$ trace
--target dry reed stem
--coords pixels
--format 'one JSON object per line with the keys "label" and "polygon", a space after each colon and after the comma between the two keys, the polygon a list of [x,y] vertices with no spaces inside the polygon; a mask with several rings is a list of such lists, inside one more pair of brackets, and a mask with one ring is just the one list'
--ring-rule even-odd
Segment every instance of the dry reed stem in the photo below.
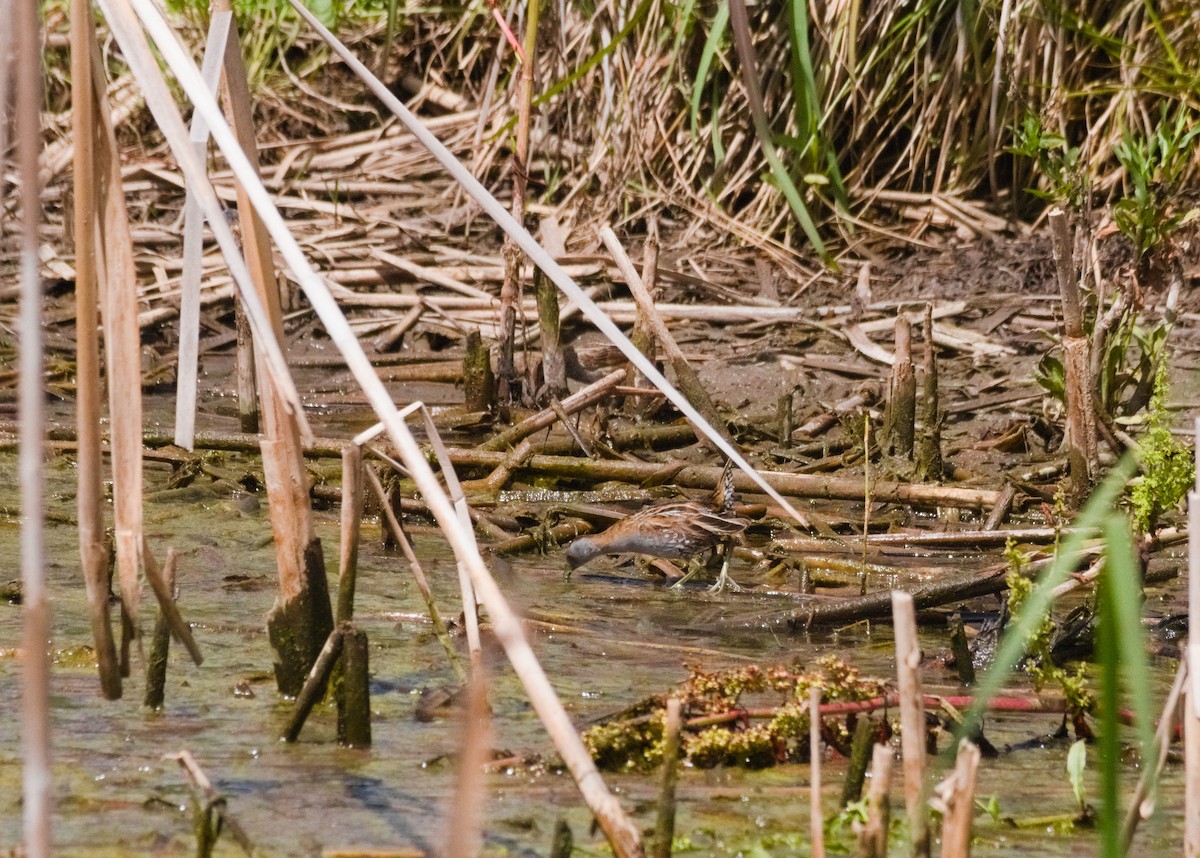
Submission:
{"label": "dry reed stem", "polygon": [[1185,825],[1183,855],[1187,858],[1197,858],[1200,854],[1200,672],[1195,666],[1200,664],[1200,643],[1189,642],[1187,648],[1187,662],[1188,672],[1183,703],[1184,767],[1185,789],[1184,814]]}
{"label": "dry reed stem", "polygon": [[1200,635],[1200,418],[1193,423],[1197,466],[1195,485],[1188,499],[1188,605],[1190,634],[1186,651],[1187,676],[1185,681],[1182,720],[1183,724],[1185,796],[1184,805],[1184,858],[1200,858],[1200,643],[1197,639]]}
{"label": "dry reed stem", "polygon": [[466,701],[462,711],[461,740],[454,793],[446,817],[447,835],[443,854],[447,856],[477,856],[483,844],[483,829],[486,801],[486,778],[485,765],[489,760],[492,731],[490,727],[490,708],[488,704],[487,675],[485,667],[480,663],[474,667],[466,685]]}
{"label": "dry reed stem", "polygon": [[[272,378],[285,396],[294,417],[300,424],[302,437],[307,441],[312,437],[299,396],[279,344],[274,337],[265,311],[256,293],[239,246],[225,218],[224,210],[203,168],[192,152],[181,116],[128,0],[98,0],[109,27],[146,98],[147,103],[158,127],[168,142],[188,184],[194,188],[200,200],[202,209],[246,307],[258,345],[265,353]],[[231,134],[212,96],[208,95],[204,119],[212,128],[215,120],[226,135]],[[204,89],[204,82],[194,67],[193,89]],[[184,50],[175,42],[177,62]]]}
{"label": "dry reed stem", "polygon": [[[9,19],[13,35],[10,53],[0,56],[0,63],[13,68],[15,165],[19,184],[20,226],[19,393],[20,450],[18,464],[21,515],[20,544],[22,590],[21,741],[23,765],[22,809],[24,854],[30,858],[49,858],[52,851],[52,800],[49,643],[52,630],[46,579],[44,536],[45,516],[44,473],[45,435],[42,316],[43,300],[38,256],[42,216],[37,160],[42,146],[40,113],[42,93],[38,6],[28,0],[14,0]],[[0,90],[0,99],[9,94]]]}
{"label": "dry reed stem", "polygon": [[[315,537],[298,425],[291,419],[286,403],[267,373],[258,374],[263,426],[262,458],[277,559],[281,602],[290,602],[312,587],[306,556]],[[242,181],[236,180],[239,220],[247,266],[277,342],[285,342],[279,286],[276,278],[269,235]],[[258,178],[257,150],[252,108],[236,23],[231,23],[223,59],[223,100],[230,127],[252,173]],[[213,7],[218,12],[231,11],[229,0],[214,0]]]}
{"label": "dry reed stem", "polygon": [[[201,295],[204,216],[196,191],[189,186],[185,190],[182,273],[180,284],[179,333],[176,381],[175,444],[187,450],[193,450],[195,428]],[[232,20],[232,11],[217,11],[212,14],[205,44],[201,75],[210,92],[216,94]],[[196,160],[204,165],[208,142],[208,129],[201,116],[195,115],[192,120],[189,136]]]}
{"label": "dry reed stem", "polygon": [[[554,408],[547,407],[480,445],[481,450],[501,451],[543,428],[553,425],[560,417]],[[625,379],[626,371],[619,368],[562,400],[560,404],[563,411],[569,415],[574,414],[608,396],[612,389]]]}
{"label": "dry reed stem", "polygon": [[975,791],[976,777],[981,754],[978,746],[964,738],[959,743],[955,769],[950,778],[952,785],[944,802],[945,806],[942,831],[941,858],[969,858],[973,815],[975,811]]}
{"label": "dry reed stem", "polygon": [[[640,483],[653,478],[663,479],[664,472],[670,471],[668,478],[674,484],[684,488],[713,488],[723,469],[713,466],[682,465],[678,462],[661,463],[613,460],[601,461],[572,456],[534,455],[522,465],[531,470],[553,475]],[[770,488],[772,497],[784,494],[794,497],[842,500],[862,500],[863,485],[861,480],[820,475],[764,471],[754,473],[758,481],[748,476],[734,475],[735,486],[740,492],[754,491],[765,482]],[[1001,492],[953,485],[931,485],[880,481],[872,485],[873,500],[890,503],[961,507],[971,509],[989,509],[995,504]],[[508,453],[467,448],[449,448],[450,459],[457,466],[494,468],[506,459]]]}
{"label": "dry reed stem", "polygon": [[281,738],[288,743],[296,741],[303,726],[312,709],[323,695],[343,648],[345,630],[349,627],[349,623],[342,623],[337,625],[329,635],[311,667],[300,691],[296,696],[292,714]]}
{"label": "dry reed stem", "polygon": [[908,593],[894,589],[891,594],[896,653],[896,661],[901,714],[901,734],[906,810],[908,816],[912,850],[913,855],[928,855],[930,846],[924,784],[926,761],[926,731],[920,672],[921,651],[918,638],[913,597]]}
{"label": "dry reed stem", "polygon": [[125,202],[120,164],[120,152],[100,85],[104,77],[99,52],[93,48],[91,56],[93,67],[92,75],[98,110],[94,112],[99,122],[98,147],[102,213],[97,251],[108,392],[113,483],[112,491],[117,570],[121,600],[122,623],[121,672],[128,674],[128,645],[139,637],[138,607],[140,603],[139,579],[142,565],[142,443],[141,342],[137,323],[138,301],[130,222]]}
{"label": "dry reed stem", "polygon": [[811,854],[812,858],[824,858],[825,852],[823,823],[821,762],[822,758],[821,731],[822,722],[820,714],[821,700],[821,689],[816,684],[809,688],[808,709],[810,724],[809,738],[810,744],[810,826]]}
{"label": "dry reed stem", "polygon": [[653,858],[671,858],[676,822],[677,799],[676,794],[679,772],[682,725],[682,702],[677,696],[667,698],[663,731],[662,772],[652,854]]}
{"label": "dry reed stem", "polygon": [[194,757],[189,751],[184,750],[177,753],[164,755],[164,759],[174,759],[185,772],[190,782],[200,793],[206,806],[219,806],[219,812],[224,823],[241,848],[249,855],[254,855],[253,846],[243,828],[233,816],[224,802],[218,803],[220,797],[207,776]]}
{"label": "dry reed stem", "polygon": [[1131,797],[1122,828],[1122,841],[1127,855],[1138,825],[1142,819],[1147,819],[1154,813],[1157,798],[1156,790],[1169,755],[1171,744],[1177,732],[1176,727],[1180,720],[1184,690],[1187,680],[1187,654],[1179,662],[1172,685],[1164,702],[1161,716],[1158,720],[1154,740],[1157,747],[1156,766],[1153,773],[1143,767]]}
{"label": "dry reed stem", "polygon": [[890,819],[889,794],[893,756],[892,748],[887,743],[878,743],[873,746],[868,793],[868,819],[858,832],[860,853],[863,858],[887,858],[887,846],[890,829]]}
{"label": "dry reed stem", "polygon": [[[674,370],[678,387],[688,400],[730,446],[736,448],[723,419],[719,415],[713,402],[690,364],[654,307],[653,298],[611,227],[605,226],[600,229],[601,239],[617,264],[638,307],[639,314],[649,326],[657,343],[662,349]],[[807,527],[807,522],[801,522]]]}
{"label": "dry reed stem", "polygon": [[[118,699],[122,693],[122,680],[110,621],[107,555],[104,545],[104,532],[101,439],[101,394],[97,252],[97,199],[96,142],[97,132],[92,55],[96,42],[90,3],[85,0],[72,0],[71,15],[72,135],[80,144],[73,147],[74,226],[76,267],[75,276],[76,350],[77,504],[80,555],[102,694],[108,699]],[[0,65],[4,64],[4,54],[0,52]]]}

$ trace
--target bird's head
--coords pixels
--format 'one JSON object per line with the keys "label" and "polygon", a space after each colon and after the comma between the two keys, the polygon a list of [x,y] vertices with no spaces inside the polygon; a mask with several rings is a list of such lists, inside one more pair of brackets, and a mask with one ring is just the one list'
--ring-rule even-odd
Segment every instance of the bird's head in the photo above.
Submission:
{"label": "bird's head", "polygon": [[568,574],[600,553],[599,547],[589,537],[582,537],[571,543],[566,552],[568,567]]}

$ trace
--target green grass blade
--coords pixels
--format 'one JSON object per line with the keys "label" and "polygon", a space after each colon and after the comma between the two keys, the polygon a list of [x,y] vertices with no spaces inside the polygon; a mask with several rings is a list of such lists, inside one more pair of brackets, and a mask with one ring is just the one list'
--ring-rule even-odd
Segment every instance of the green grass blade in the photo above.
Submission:
{"label": "green grass blade", "polygon": [[813,247],[825,263],[832,266],[832,261],[800,194],[787,170],[779,157],[773,141],[760,86],[757,77],[757,58],[750,31],[748,16],[744,0],[728,0],[729,12],[744,83],[758,139],[776,184],[785,197],[797,220]]}
{"label": "green grass blade", "polygon": [[[1127,520],[1123,514],[1113,514],[1105,521],[1104,530],[1107,551],[1106,566],[1100,583],[1107,593],[1111,614],[1101,617],[1100,634],[1115,637],[1115,650],[1119,664],[1124,667],[1124,683],[1136,720],[1136,730],[1141,748],[1141,768],[1149,775],[1152,791],[1154,774],[1157,770],[1157,744],[1154,737],[1155,708],[1149,680],[1150,672],[1141,620],[1142,594],[1141,569],[1135,551]],[[1119,847],[1121,820],[1118,812],[1113,821]]]}
{"label": "green grass blade", "polygon": [[713,61],[723,39],[729,18],[729,2],[721,2],[718,8],[702,51],[693,83],[690,104],[690,115],[692,135],[697,135],[699,124],[699,112],[707,80]]}
{"label": "green grass blade", "polygon": [[1104,582],[1110,570],[1106,567],[1098,591],[1099,627],[1096,637],[1096,653],[1099,664],[1100,684],[1098,726],[1098,757],[1101,803],[1099,826],[1101,854],[1105,858],[1122,858],[1119,772],[1121,766],[1118,709],[1119,711],[1120,649],[1116,615],[1122,610],[1114,603],[1116,596],[1115,589]]}
{"label": "green grass blade", "polygon": [[611,41],[589,57],[573,72],[562,79],[533,99],[533,106],[541,106],[568,88],[584,76],[607,56],[619,47],[623,42],[635,29],[648,12],[654,0],[642,0],[626,24],[614,37]]}

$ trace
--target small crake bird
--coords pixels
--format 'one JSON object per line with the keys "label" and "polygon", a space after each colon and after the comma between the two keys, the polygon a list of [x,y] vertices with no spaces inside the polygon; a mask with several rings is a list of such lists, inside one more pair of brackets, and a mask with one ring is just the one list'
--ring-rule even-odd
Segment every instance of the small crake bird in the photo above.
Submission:
{"label": "small crake bird", "polygon": [[[749,521],[733,514],[734,487],[731,463],[727,463],[709,504],[692,501],[676,501],[646,508],[628,516],[598,535],[582,537],[572,542],[566,553],[570,572],[599,555],[631,553],[671,559],[691,559],[705,551],[727,542],[747,528]],[[715,592],[741,588],[728,576],[729,554],[727,550],[718,581],[711,589]],[[694,574],[694,568],[676,586]]]}

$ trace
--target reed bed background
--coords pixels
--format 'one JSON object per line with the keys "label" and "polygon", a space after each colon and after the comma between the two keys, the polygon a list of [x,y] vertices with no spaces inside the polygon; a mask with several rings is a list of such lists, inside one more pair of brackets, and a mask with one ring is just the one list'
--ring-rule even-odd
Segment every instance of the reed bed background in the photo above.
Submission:
{"label": "reed bed background", "polygon": [[[1188,59],[1200,46],[1200,22],[1189,2],[1056,4],[1047,2],[838,2],[826,4],[640,0],[637,4],[560,2],[546,5],[538,45],[530,193],[533,215],[551,209],[570,226],[642,226],[650,212],[665,217],[672,243],[752,244],[787,264],[832,240],[836,249],[874,238],[895,241],[886,223],[905,222],[904,235],[945,223],[970,233],[1000,231],[1011,220],[1033,220],[1047,197],[1101,205],[1135,193],[1137,184],[1121,148],[1152,140],[1167,126],[1194,124],[1200,72]],[[406,9],[394,3],[316,4],[318,14],[374,59],[374,69],[423,113],[437,116],[441,135],[503,199],[511,192],[510,160],[520,71],[487,5]],[[363,174],[400,177],[419,186],[387,207],[404,229],[424,236],[472,226],[478,210],[466,204],[431,213],[420,206],[427,192],[453,196],[456,192],[399,152],[330,151],[355,141],[354,132],[375,126],[377,110],[283,4],[235,3],[242,21],[248,64],[264,131],[263,158],[277,162],[276,181],[312,182],[323,167],[359,158]],[[111,93],[130,115],[122,134],[142,140],[154,133],[119,73]],[[343,214],[374,187],[332,187],[325,194]],[[1150,177],[1175,188],[1195,181],[1200,161],[1189,152],[1175,175]],[[176,5],[201,43],[208,4],[184,2]],[[52,62],[67,25],[60,6],[46,7]],[[65,73],[51,76],[49,103],[54,112],[66,110]],[[514,32],[523,32],[524,3],[505,10]],[[748,26],[749,54],[734,36],[742,20]],[[65,112],[50,127],[66,134]],[[749,80],[761,94],[761,106],[747,89]]]}

